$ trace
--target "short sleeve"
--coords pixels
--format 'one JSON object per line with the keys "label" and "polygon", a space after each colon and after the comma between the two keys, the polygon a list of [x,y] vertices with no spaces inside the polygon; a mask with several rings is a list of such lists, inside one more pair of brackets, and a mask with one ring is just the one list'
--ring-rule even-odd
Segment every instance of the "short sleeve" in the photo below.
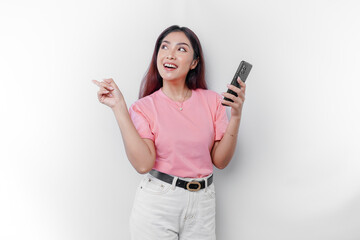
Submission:
{"label": "short sleeve", "polygon": [[217,94],[216,109],[214,124],[215,130],[215,141],[217,141],[221,140],[224,135],[229,122],[226,112],[226,107],[221,104],[222,98],[221,96]]}
{"label": "short sleeve", "polygon": [[135,103],[130,107],[129,112],[129,114],[133,123],[139,134],[142,138],[146,138],[150,139],[154,141],[154,135],[151,130],[151,127],[150,122],[148,118],[136,103]]}

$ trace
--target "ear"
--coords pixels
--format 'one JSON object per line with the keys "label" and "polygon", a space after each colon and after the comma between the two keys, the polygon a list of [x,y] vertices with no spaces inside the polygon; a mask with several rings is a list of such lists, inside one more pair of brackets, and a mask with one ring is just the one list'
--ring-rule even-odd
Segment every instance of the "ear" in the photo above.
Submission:
{"label": "ear", "polygon": [[190,70],[191,70],[195,69],[199,61],[199,58],[195,59],[194,59],[191,64],[190,66]]}

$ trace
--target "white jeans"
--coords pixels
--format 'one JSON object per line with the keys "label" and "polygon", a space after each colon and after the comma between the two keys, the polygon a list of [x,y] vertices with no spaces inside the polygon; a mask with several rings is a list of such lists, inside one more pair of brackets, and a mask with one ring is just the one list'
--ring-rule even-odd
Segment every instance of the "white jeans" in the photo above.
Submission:
{"label": "white jeans", "polygon": [[[144,177],[140,183],[137,190],[133,207],[130,219],[130,231],[132,240],[216,240],[215,229],[215,190],[214,183],[207,187],[196,192],[191,192],[183,188],[175,187],[175,180],[172,185],[162,181],[154,177],[148,173]],[[193,180],[188,178],[179,178],[185,180]],[[203,178],[194,180],[202,180]]]}

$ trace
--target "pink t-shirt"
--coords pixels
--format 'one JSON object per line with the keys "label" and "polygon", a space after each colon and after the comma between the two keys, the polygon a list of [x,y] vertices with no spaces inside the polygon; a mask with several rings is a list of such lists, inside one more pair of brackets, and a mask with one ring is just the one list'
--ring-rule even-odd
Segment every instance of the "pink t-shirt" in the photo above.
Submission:
{"label": "pink t-shirt", "polygon": [[194,178],[205,177],[213,172],[213,166],[210,153],[215,140],[221,140],[225,132],[228,122],[225,107],[221,105],[222,96],[213,91],[201,89],[192,90],[192,94],[190,98],[183,102],[182,111],[179,110],[180,103],[172,100],[168,97],[160,89],[152,94],[138,100],[130,107],[129,112],[132,120],[141,137],[150,139],[154,141],[156,149],[156,160],[153,169],[169,174],[180,177],[187,177]]}

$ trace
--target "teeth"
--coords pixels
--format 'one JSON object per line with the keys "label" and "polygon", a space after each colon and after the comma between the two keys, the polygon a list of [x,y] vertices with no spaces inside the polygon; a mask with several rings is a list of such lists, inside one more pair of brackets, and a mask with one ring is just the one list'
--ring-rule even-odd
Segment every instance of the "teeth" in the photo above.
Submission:
{"label": "teeth", "polygon": [[165,67],[176,68],[176,66],[175,65],[166,63],[167,64],[164,64]]}

